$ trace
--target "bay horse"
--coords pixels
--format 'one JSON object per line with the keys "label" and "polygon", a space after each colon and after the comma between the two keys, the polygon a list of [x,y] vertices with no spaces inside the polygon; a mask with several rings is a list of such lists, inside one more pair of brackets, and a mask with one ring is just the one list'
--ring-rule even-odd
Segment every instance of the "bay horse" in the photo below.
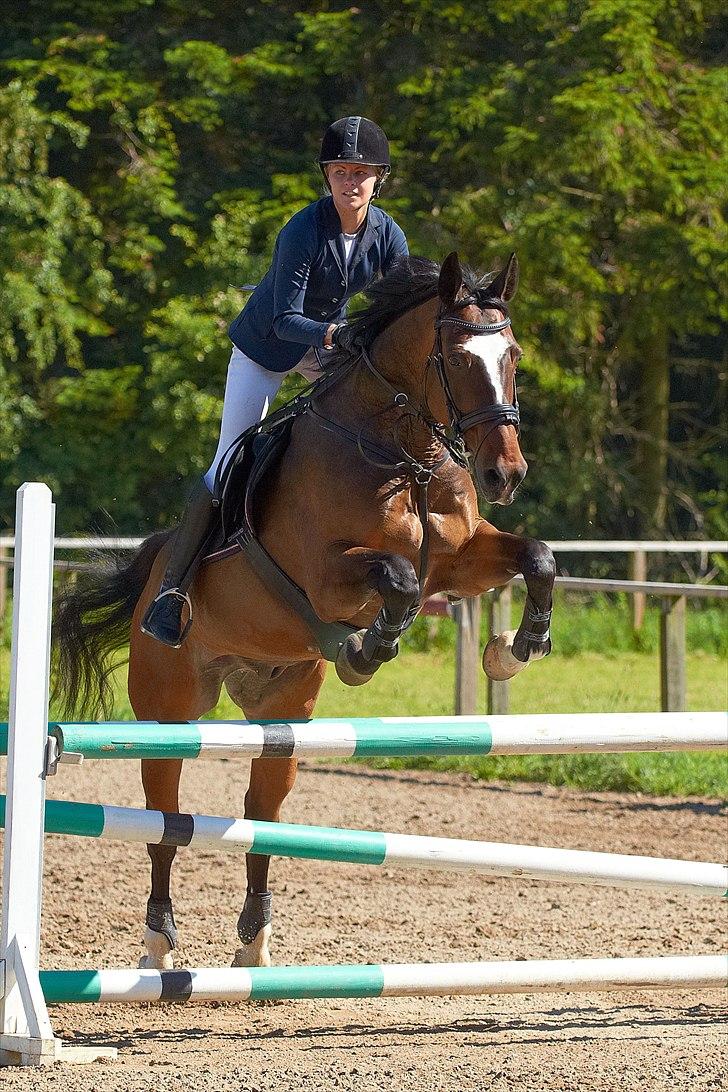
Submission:
{"label": "bay horse", "polygon": [[[479,489],[491,504],[509,504],[528,467],[520,450],[515,375],[521,352],[510,326],[508,303],[516,291],[519,267],[514,254],[496,277],[477,278],[451,253],[442,265],[410,256],[370,289],[371,305],[352,319],[361,361],[347,368],[292,424],[288,446],[268,485],[257,531],[263,546],[306,594],[320,620],[348,622],[357,630],[341,649],[336,669],[351,685],[367,681],[397,651],[396,642],[423,597],[442,591],[455,598],[479,595],[523,573],[528,593],[520,626],[489,641],[483,667],[492,678],[507,678],[550,651],[549,622],[555,569],[553,555],[543,542],[502,532],[479,515],[476,489],[463,457],[468,454]],[[200,568],[191,589],[195,620],[187,640],[175,650],[142,633],[139,622],[161,582],[173,531],[148,538],[129,563],[83,577],[58,605],[55,629],[56,691],[67,706],[108,715],[113,654],[129,640],[129,698],[137,719],[176,722],[201,719],[216,705],[222,685],[249,720],[296,720],[311,718],[327,665],[305,620],[262,580],[243,553]],[[170,969],[177,936],[170,893],[170,874],[176,847],[150,844],[151,885],[141,966]],[[247,895],[237,924],[240,943],[233,965],[270,964],[271,895],[268,889],[269,856],[247,855]],[[295,785],[296,758],[262,757],[253,759],[244,815],[255,820],[279,821],[282,804]],[[141,761],[147,808],[176,813],[182,761],[173,760]]]}

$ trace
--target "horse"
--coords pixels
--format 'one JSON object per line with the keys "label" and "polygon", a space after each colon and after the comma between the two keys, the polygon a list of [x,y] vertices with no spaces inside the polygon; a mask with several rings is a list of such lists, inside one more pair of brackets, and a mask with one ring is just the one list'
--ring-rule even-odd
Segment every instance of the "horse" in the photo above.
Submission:
{"label": "horse", "polygon": [[[397,653],[397,641],[425,597],[441,591],[453,598],[476,596],[523,574],[528,593],[520,626],[490,640],[482,661],[490,678],[508,678],[551,651],[549,629],[555,568],[553,555],[544,542],[500,531],[479,514],[476,485],[490,504],[509,505],[528,468],[519,445],[516,369],[522,353],[513,333],[507,308],[518,283],[518,261],[513,254],[498,274],[478,278],[452,252],[442,264],[409,256],[370,288],[370,305],[351,319],[352,345],[333,355],[325,388],[291,424],[288,446],[268,480],[257,528],[261,544],[301,590],[323,623],[346,622],[352,628],[336,659],[337,672],[352,686],[364,683]],[[199,568],[191,589],[195,621],[185,642],[175,650],[144,635],[139,624],[162,579],[173,530],[150,536],[127,564],[119,560],[104,572],[84,573],[58,604],[54,634],[56,693],[67,707],[109,714],[114,653],[129,641],[128,694],[137,719],[172,722],[202,719],[216,704],[223,685],[249,721],[310,719],[325,675],[326,661],[307,621],[239,553]],[[268,856],[246,855],[247,884],[233,966],[269,965],[272,922]],[[141,966],[171,969],[177,934],[169,888],[174,846],[148,845],[152,876]],[[264,757],[253,759],[243,813],[250,819],[276,821],[296,779],[296,758]],[[177,813],[181,760],[143,760],[142,779],[147,808]]]}

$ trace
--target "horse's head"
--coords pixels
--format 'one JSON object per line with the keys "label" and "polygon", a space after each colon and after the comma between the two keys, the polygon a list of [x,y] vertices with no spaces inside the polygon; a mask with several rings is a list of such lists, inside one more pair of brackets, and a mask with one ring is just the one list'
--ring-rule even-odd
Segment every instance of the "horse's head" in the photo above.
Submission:
{"label": "horse's head", "polygon": [[492,503],[511,504],[515,490],[528,472],[519,444],[519,418],[516,391],[516,368],[522,352],[512,332],[507,305],[515,293],[518,280],[518,263],[514,253],[492,283],[474,292],[466,286],[457,254],[453,251],[441,266],[438,289],[442,309],[438,317],[439,360],[436,352],[435,361],[444,396],[444,411],[454,428],[459,431],[472,458],[476,481],[486,499]]}

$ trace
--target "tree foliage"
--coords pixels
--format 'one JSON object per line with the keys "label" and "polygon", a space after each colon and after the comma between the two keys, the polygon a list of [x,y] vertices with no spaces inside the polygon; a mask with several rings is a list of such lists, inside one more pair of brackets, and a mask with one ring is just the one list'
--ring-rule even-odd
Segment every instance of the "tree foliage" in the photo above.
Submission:
{"label": "tree foliage", "polygon": [[718,411],[722,362],[717,347],[725,303],[725,69],[719,65],[718,4],[710,0],[514,0],[507,6],[426,0],[344,6],[319,0],[302,8],[289,0],[213,1],[199,8],[173,0],[30,0],[9,5],[0,52],[0,474],[3,487],[0,521],[12,522],[12,489],[25,478],[44,478],[57,490],[62,528],[108,527],[108,514],[132,533],[174,520],[184,498],[183,482],[204,469],[214,451],[228,351],[226,326],[246,299],[237,286],[258,280],[267,267],[275,235],[290,215],[322,192],[315,157],[322,130],[335,116],[361,112],[378,120],[391,137],[395,169],[382,203],[403,225],[414,251],[440,259],[453,247],[474,267],[487,271],[516,249],[523,272],[514,325],[527,354],[522,365],[523,443],[532,469],[516,504],[495,516],[500,525],[544,535],[722,534]]}

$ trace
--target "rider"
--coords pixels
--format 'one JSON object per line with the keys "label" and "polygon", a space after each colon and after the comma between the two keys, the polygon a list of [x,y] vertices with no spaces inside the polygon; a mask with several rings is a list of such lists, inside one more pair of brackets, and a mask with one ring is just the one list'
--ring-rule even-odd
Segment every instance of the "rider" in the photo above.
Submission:
{"label": "rider", "polygon": [[192,613],[188,595],[179,587],[183,580],[189,587],[201,546],[213,524],[215,513],[212,494],[216,473],[234,439],[265,416],[287,372],[299,370],[308,376],[314,371],[311,347],[331,350],[345,325],[343,321],[348,300],[390,269],[395,259],[409,252],[404,234],[392,218],[370,202],[377,197],[390,171],[389,141],[380,127],[365,117],[349,116],[332,123],[324,134],[319,161],[328,194],[295,214],[280,231],[275,243],[271,266],[229,329],[233,347],[227,375],[219,444],[214,460],[201,481],[196,484],[181,523],[176,532],[160,592],[149,607],[142,622],[142,631],[175,648],[180,646],[190,625],[181,624],[185,604]]}

